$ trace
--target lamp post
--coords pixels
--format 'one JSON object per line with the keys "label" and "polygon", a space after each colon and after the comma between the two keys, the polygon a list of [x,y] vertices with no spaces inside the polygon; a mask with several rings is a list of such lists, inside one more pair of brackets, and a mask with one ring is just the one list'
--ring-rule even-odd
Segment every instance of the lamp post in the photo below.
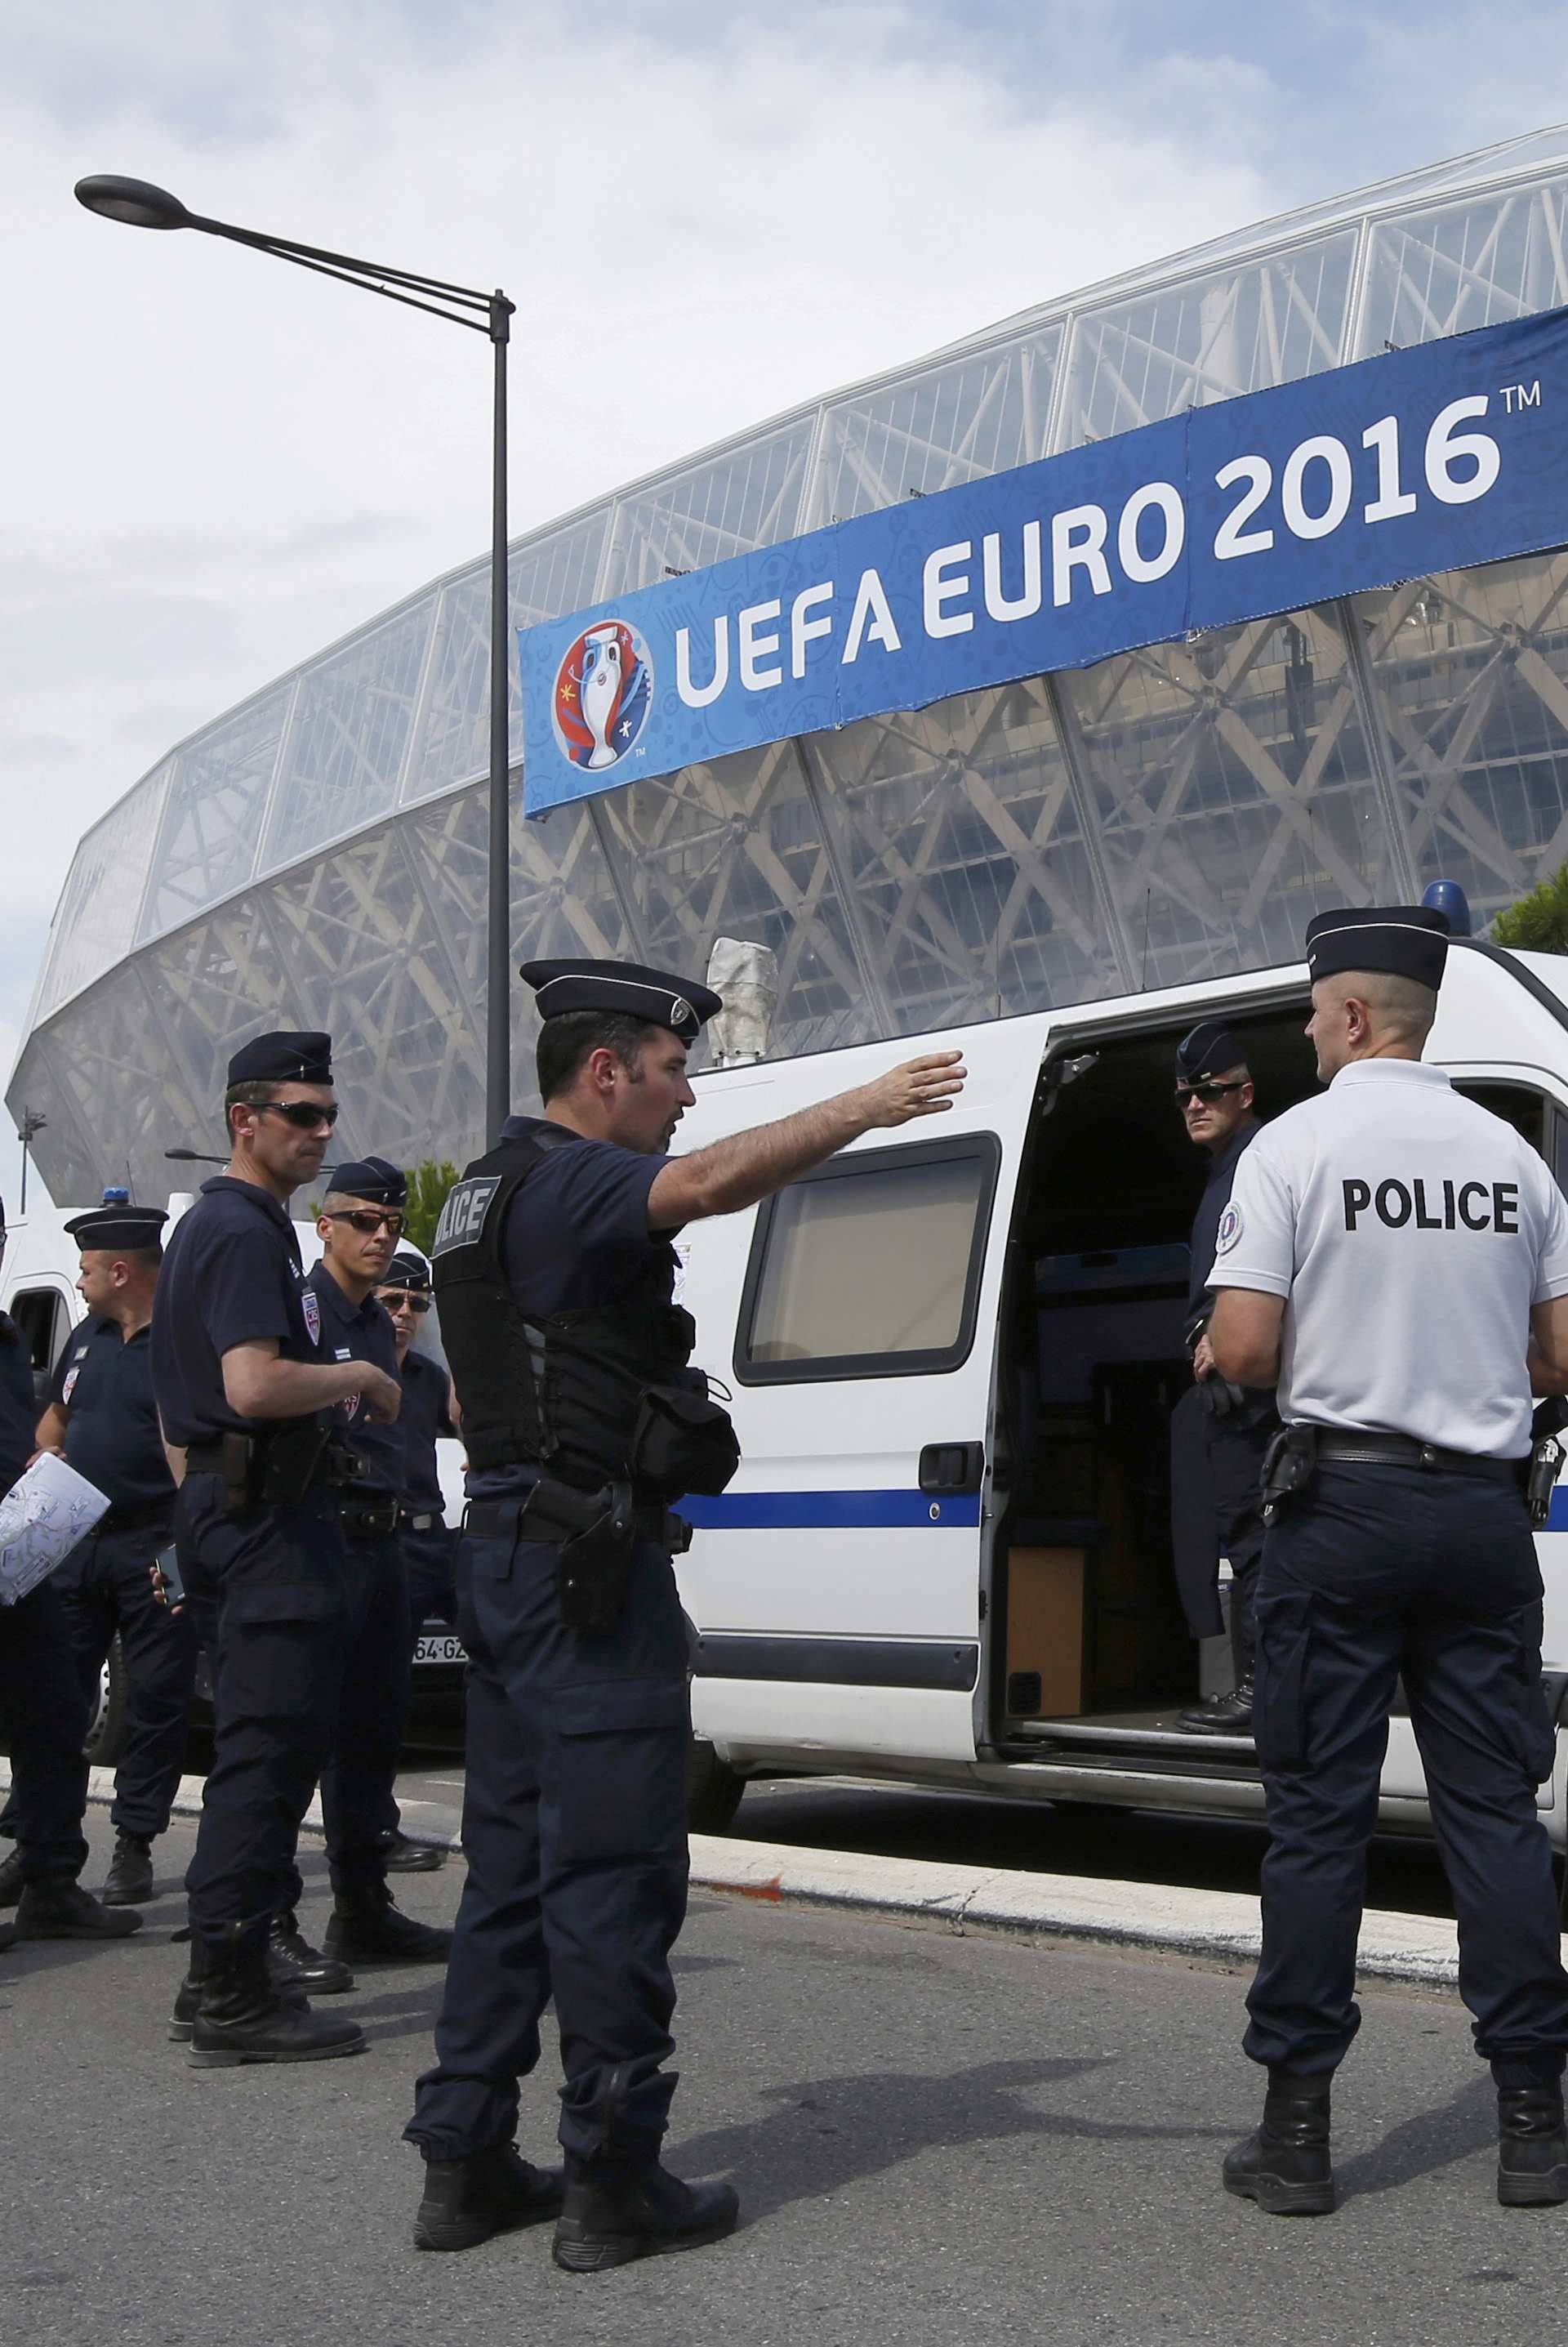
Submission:
{"label": "lamp post", "polygon": [[494,349],[494,384],[486,1003],[485,1115],[487,1137],[494,1143],[510,1107],[510,951],[506,358],[513,304],[499,289],[489,294],[192,214],[169,192],[145,181],[97,174],[76,182],[76,199],[92,212],[124,224],[157,230],[194,229],[265,252],[487,334]]}

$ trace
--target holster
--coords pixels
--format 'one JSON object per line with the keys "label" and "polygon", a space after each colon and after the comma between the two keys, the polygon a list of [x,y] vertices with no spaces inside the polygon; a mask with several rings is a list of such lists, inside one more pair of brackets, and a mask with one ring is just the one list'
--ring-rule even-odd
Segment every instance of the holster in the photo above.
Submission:
{"label": "holster", "polygon": [[1265,1457],[1262,1473],[1263,1518],[1266,1524],[1274,1522],[1281,1501],[1308,1490],[1317,1472],[1318,1433],[1315,1427],[1301,1424],[1282,1426],[1270,1442]]}
{"label": "holster", "polygon": [[254,1442],[253,1447],[259,1454],[256,1497],[261,1504],[291,1504],[301,1501],[315,1484],[327,1480],[324,1472],[332,1440],[331,1430],[312,1419],[284,1421]]}
{"label": "holster", "polygon": [[1553,1494],[1568,1450],[1557,1433],[1550,1432],[1538,1436],[1525,1463],[1524,1494],[1532,1530],[1544,1530],[1549,1522]]}
{"label": "holster", "polygon": [[628,1481],[613,1481],[596,1493],[585,1493],[544,1477],[529,1492],[518,1526],[524,1539],[560,1542],[557,1575],[564,1626],[576,1633],[603,1634],[613,1628],[622,1609],[636,1531],[636,1515],[632,1487]]}

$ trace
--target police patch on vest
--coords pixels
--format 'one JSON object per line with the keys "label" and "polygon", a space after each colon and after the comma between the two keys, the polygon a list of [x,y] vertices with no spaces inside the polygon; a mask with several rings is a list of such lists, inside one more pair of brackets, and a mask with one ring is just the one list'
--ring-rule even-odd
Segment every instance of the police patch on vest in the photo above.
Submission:
{"label": "police patch on vest", "polygon": [[302,1312],[307,1333],[312,1345],[319,1346],[321,1324],[319,1300],[314,1291],[307,1287],[302,1289],[300,1298]]}
{"label": "police patch on vest", "polygon": [[453,1248],[469,1244],[478,1237],[503,1177],[497,1174],[465,1180],[453,1186],[445,1200],[431,1249],[433,1258]]}
{"label": "police patch on vest", "polygon": [[1243,1227],[1243,1217],[1237,1205],[1234,1202],[1227,1204],[1218,1224],[1216,1244],[1216,1256],[1227,1253],[1241,1237]]}

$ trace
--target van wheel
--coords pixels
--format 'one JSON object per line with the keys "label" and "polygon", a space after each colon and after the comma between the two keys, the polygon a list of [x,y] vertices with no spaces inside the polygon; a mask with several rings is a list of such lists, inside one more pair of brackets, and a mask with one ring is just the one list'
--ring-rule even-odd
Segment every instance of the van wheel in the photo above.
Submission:
{"label": "van wheel", "polygon": [[694,1737],[688,1739],[686,1777],[688,1829],[719,1836],[728,1831],[745,1788],[745,1778],[719,1758],[712,1744]]}
{"label": "van wheel", "polygon": [[90,1765],[107,1768],[115,1767],[122,1756],[127,1731],[128,1692],[121,1641],[117,1634],[100,1674],[97,1702],[83,1748]]}

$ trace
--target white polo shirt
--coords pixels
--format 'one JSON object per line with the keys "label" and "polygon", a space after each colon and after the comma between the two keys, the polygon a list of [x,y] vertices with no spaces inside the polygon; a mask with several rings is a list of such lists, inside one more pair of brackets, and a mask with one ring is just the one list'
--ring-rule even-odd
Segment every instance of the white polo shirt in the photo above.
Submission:
{"label": "white polo shirt", "polygon": [[1241,1158],[1218,1236],[1212,1286],[1261,1291],[1286,1298],[1278,1401],[1283,1419],[1334,1428],[1398,1432],[1470,1454],[1518,1458],[1529,1450],[1532,1407],[1526,1363],[1531,1305],[1568,1294],[1568,1205],[1540,1156],[1505,1122],[1454,1092],[1444,1071],[1404,1060],[1367,1060],[1341,1069],[1323,1093],[1270,1122]]}

